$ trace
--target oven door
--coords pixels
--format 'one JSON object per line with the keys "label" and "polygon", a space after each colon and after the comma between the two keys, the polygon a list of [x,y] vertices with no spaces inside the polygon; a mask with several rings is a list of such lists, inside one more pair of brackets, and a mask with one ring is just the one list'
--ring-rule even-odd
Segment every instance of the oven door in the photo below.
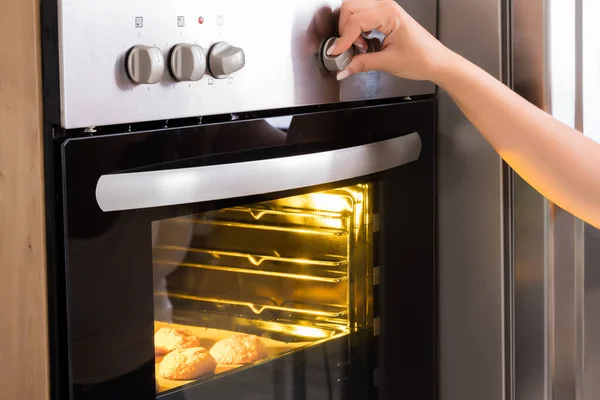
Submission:
{"label": "oven door", "polygon": [[68,139],[62,144],[65,263],[63,286],[56,292],[65,294],[62,313],[68,339],[57,354],[68,368],[62,372],[73,400],[117,399],[345,399],[397,398],[399,394],[432,399],[435,391],[434,330],[435,279],[433,103],[417,102],[408,104],[364,108],[146,132]]}

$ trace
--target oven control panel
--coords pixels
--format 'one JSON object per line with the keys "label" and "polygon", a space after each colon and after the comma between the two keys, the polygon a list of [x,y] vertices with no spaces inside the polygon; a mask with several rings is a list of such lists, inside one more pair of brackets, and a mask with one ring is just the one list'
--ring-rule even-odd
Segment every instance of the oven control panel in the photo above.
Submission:
{"label": "oven control panel", "polygon": [[[337,12],[342,0],[263,0],[259,1],[237,0],[176,0],[169,2],[154,0],[88,0],[63,0],[59,5],[60,81],[61,93],[61,125],[66,128],[76,128],[220,114],[389,97],[398,97],[434,93],[434,86],[429,83],[402,80],[379,72],[361,74],[340,82],[336,80],[335,71],[350,61],[348,56],[322,59],[321,50],[327,40],[337,34]],[[434,32],[436,24],[436,0],[399,0],[400,4],[424,26]]]}

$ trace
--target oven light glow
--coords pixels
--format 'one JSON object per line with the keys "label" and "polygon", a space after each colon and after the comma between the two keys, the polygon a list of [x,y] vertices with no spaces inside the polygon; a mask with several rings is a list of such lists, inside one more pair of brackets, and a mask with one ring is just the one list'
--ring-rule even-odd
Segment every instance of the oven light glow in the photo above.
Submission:
{"label": "oven light glow", "polygon": [[292,333],[298,336],[309,338],[324,338],[328,336],[324,330],[310,327],[302,326],[294,326],[292,330]]}
{"label": "oven light glow", "polygon": [[315,193],[310,195],[310,199],[313,205],[316,210],[333,212],[338,213],[345,211],[352,211],[352,205],[350,205],[347,198],[342,196],[323,193]]}

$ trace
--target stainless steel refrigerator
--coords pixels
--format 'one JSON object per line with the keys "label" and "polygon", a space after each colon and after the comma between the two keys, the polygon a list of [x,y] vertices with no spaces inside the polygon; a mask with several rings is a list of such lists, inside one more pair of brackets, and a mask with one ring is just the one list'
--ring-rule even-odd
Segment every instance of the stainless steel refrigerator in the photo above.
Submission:
{"label": "stainless steel refrigerator", "polygon": [[[586,400],[600,398],[600,321],[596,316],[600,311],[600,232],[550,203],[507,167],[489,145],[468,122],[446,94],[439,90],[439,177],[440,399],[445,400]],[[585,134],[600,140],[600,47],[597,43],[600,33],[600,2],[595,0],[439,0],[439,37],[448,46],[482,67],[536,105]]]}

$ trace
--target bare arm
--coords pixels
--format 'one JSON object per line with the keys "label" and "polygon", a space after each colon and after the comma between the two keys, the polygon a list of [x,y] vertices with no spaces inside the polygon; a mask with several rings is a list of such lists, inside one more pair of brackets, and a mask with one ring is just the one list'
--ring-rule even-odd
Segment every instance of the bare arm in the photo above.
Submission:
{"label": "bare arm", "polygon": [[336,44],[334,53],[342,52],[354,43],[360,48],[365,45],[360,33],[375,29],[387,35],[381,52],[358,55],[347,69],[338,75],[338,79],[343,79],[351,74],[372,70],[382,70],[404,78],[432,81],[449,93],[465,115],[511,167],[524,179],[549,200],[594,226],[600,229],[600,145],[531,104],[483,70],[443,46],[393,1],[350,0],[343,3],[340,19],[340,31],[342,35]]}
{"label": "bare arm", "polygon": [[503,158],[521,177],[552,202],[594,226],[600,228],[600,145],[577,131],[565,125],[525,100],[486,72],[458,55],[453,54],[449,57],[449,61],[440,71],[433,81],[449,93],[466,116]]}

